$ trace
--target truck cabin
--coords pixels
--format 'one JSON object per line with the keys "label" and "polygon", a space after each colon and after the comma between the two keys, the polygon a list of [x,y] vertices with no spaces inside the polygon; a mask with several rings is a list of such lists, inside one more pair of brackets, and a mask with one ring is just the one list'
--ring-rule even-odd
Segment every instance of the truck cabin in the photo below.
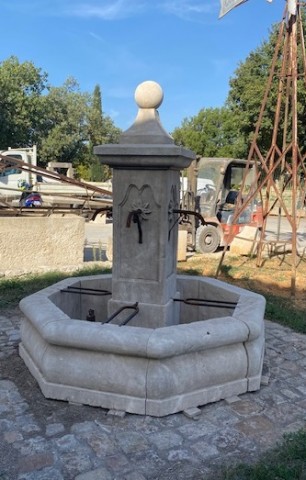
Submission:
{"label": "truck cabin", "polygon": [[[32,165],[32,157],[25,152],[21,153],[17,151],[9,150],[10,151],[1,152],[3,156],[5,156],[7,160],[0,160],[0,187],[6,188],[14,190],[19,190],[18,182],[24,180],[27,184],[32,185],[38,180],[37,175],[28,170],[26,167],[21,167],[18,163],[14,162],[14,159]],[[9,160],[11,157],[11,161]]]}
{"label": "truck cabin", "polygon": [[[245,172],[247,161],[243,160],[224,158],[201,158],[198,164],[197,186],[196,199],[196,208],[204,217],[208,218],[217,217],[220,222],[226,222],[229,215],[227,212],[232,212],[234,208],[240,190],[243,183],[243,179]],[[254,169],[251,167],[245,180],[244,185],[244,190],[242,193],[242,199],[248,194],[254,181]]]}

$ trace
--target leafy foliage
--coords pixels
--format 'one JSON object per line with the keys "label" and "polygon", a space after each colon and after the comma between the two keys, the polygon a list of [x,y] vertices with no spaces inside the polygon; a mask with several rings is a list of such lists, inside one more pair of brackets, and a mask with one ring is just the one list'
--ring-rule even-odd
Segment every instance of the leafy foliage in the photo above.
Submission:
{"label": "leafy foliage", "polygon": [[[240,64],[235,73],[234,77],[230,79],[230,88],[228,98],[226,104],[234,118],[237,129],[237,135],[241,138],[241,142],[247,147],[243,155],[246,156],[256,125],[262,102],[264,96],[276,42],[277,32],[274,27],[270,35],[269,41],[265,42],[254,51],[250,53],[244,62]],[[263,151],[267,151],[270,147],[274,120],[278,82],[272,82],[270,93],[261,125],[258,142],[261,146]]]}
{"label": "leafy foliage", "polygon": [[232,157],[239,156],[243,149],[239,139],[236,135],[236,124],[232,117],[231,111],[227,108],[218,108],[202,109],[197,116],[184,120],[181,128],[175,129],[173,133],[174,140],[178,143],[190,148],[198,155],[209,157]]}
{"label": "leafy foliage", "polygon": [[105,181],[109,179],[111,175],[111,172],[109,167],[105,165],[101,166],[97,158],[93,153],[93,147],[96,145],[100,145],[106,143],[116,143],[119,139],[120,130],[114,126],[110,117],[103,115],[102,106],[102,98],[100,86],[96,84],[92,97],[91,105],[89,110],[88,121],[89,148],[90,168],[87,173],[90,180],[95,181]]}
{"label": "leafy foliage", "polygon": [[88,125],[90,141],[92,145],[97,145],[103,143],[103,138],[104,130],[102,108],[102,96],[100,87],[97,84],[94,89],[93,95],[92,97],[91,108],[89,112],[89,125]]}
{"label": "leafy foliage", "polygon": [[[102,110],[102,102],[100,86],[96,86],[93,93],[81,92],[77,81],[71,77],[66,80],[62,86],[56,87],[49,85],[47,73],[43,72],[31,62],[21,62],[13,56],[0,63],[0,149],[4,150],[9,147],[26,147],[37,144],[40,165],[44,166],[50,161],[72,162],[75,168],[83,173],[82,177],[91,180],[103,180],[108,178],[109,170],[103,171],[97,159],[93,154],[93,146],[102,143],[111,143],[117,141],[120,131],[108,116],[104,116]],[[96,171],[95,176],[91,173]]]}
{"label": "leafy foliage", "polygon": [[[174,129],[173,136],[177,142],[195,151],[200,156],[225,156],[241,158],[246,158],[248,154],[250,145],[255,129],[267,84],[278,35],[278,29],[276,25],[271,31],[268,40],[264,42],[257,48],[249,54],[245,61],[240,63],[229,83],[229,93],[225,105],[220,108],[202,108],[196,116],[183,120],[181,127]],[[276,64],[276,70],[269,94],[259,133],[258,143],[261,147],[261,151],[264,155],[270,149],[276,106],[276,101],[279,85],[282,54],[282,48],[280,48]],[[298,86],[298,134],[301,151],[305,149],[306,143],[304,132],[306,120],[306,91],[304,79],[299,75]],[[285,102],[282,102],[280,114],[280,129],[279,136],[283,134]],[[298,53],[298,71],[302,71],[303,65],[301,47],[300,43]],[[290,141],[290,128],[288,128],[287,141]],[[282,141],[280,137],[277,142],[282,147]],[[306,23],[303,16],[303,23]]]}
{"label": "leafy foliage", "polygon": [[43,125],[37,140],[38,150],[41,161],[46,164],[49,161],[75,162],[76,159],[80,159],[85,155],[86,149],[86,142],[88,137],[87,130],[87,120],[90,97],[88,93],[80,93],[78,83],[72,78],[68,78],[62,87],[50,87],[49,92],[43,99],[45,110],[45,116]]}
{"label": "leafy foliage", "polygon": [[13,56],[8,59],[0,63],[0,149],[7,149],[9,145],[15,147],[30,146],[36,141],[36,137],[35,133],[40,124],[43,110],[42,93],[48,88],[47,79],[47,74],[36,68],[32,62],[28,62],[20,63],[17,57]]}
{"label": "leafy foliage", "polygon": [[[275,41],[275,34],[273,34],[269,42],[263,43],[260,47],[250,54],[244,62],[240,64],[231,80],[229,94],[225,106],[213,109],[203,109],[194,117],[183,121],[181,128],[176,129],[173,133],[174,138],[189,148],[193,149],[199,155],[208,157],[212,156],[219,157],[225,156],[242,158],[247,156],[251,138],[255,128],[269,72]],[[273,121],[272,96],[264,118],[263,129],[263,137],[266,147],[271,136]]]}

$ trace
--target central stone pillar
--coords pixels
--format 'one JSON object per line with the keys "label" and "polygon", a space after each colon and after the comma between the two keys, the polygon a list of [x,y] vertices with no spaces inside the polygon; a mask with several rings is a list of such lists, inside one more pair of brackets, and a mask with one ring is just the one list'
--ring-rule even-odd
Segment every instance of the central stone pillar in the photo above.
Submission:
{"label": "central stone pillar", "polygon": [[135,93],[135,100],[139,107],[139,112],[133,125],[121,135],[119,144],[108,144],[95,147],[94,152],[103,163],[113,168],[113,259],[112,296],[108,306],[110,315],[122,307],[138,302],[139,312],[131,324],[144,327],[156,328],[179,323],[178,304],[172,300],[177,297],[176,280],[177,246],[178,236],[178,214],[174,212],[180,206],[180,171],[188,166],[195,157],[194,153],[181,147],[175,146],[173,140],[161,126],[157,109],[162,104],[163,94],[161,87],[156,82],[148,81],[138,86]]}

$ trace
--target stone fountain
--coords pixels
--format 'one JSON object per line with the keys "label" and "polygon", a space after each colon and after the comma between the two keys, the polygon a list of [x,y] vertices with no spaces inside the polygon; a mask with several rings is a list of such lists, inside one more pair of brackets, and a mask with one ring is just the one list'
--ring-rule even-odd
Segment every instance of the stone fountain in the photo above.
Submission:
{"label": "stone fountain", "polygon": [[113,168],[113,274],[107,275],[69,278],[24,299],[19,304],[25,316],[21,330],[20,354],[46,397],[140,414],[163,416],[259,389],[264,355],[264,321],[265,299],[261,296],[210,278],[180,275],[176,273],[180,171],[189,165],[195,156],[192,152],[176,145],[161,125],[157,109],[163,101],[163,91],[157,83],[149,81],[138,86],[134,97],[140,109],[134,124],[121,135],[119,144],[99,145],[94,150],[102,162]]}

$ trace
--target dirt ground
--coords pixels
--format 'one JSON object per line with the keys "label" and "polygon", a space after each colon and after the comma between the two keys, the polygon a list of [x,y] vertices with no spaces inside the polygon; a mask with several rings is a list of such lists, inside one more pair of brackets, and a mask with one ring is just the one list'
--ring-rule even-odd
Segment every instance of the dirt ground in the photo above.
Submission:
{"label": "dirt ground", "polygon": [[[291,254],[263,258],[261,264],[257,266],[258,260],[255,258],[250,258],[246,256],[234,256],[227,252],[221,262],[223,250],[212,254],[195,254],[189,257],[186,262],[180,262],[178,267],[179,271],[198,274],[218,278],[229,282],[244,288],[289,299],[301,310],[306,309],[306,257],[298,257],[296,268],[293,268]],[[219,267],[219,272],[218,277],[215,276]]]}

